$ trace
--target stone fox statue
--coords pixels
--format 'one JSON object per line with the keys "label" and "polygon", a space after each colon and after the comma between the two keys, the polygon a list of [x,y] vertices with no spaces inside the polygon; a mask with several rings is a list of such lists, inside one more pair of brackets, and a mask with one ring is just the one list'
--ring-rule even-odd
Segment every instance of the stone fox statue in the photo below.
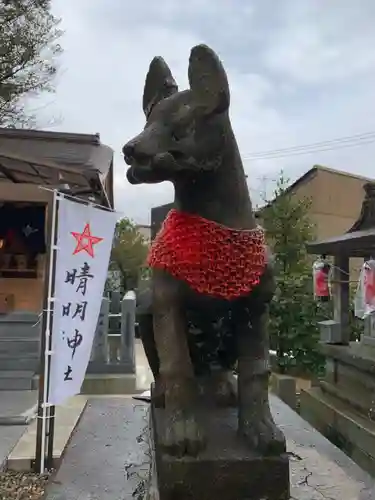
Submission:
{"label": "stone fox statue", "polygon": [[[173,455],[197,455],[206,446],[205,433],[199,418],[200,380],[210,380],[207,386],[214,402],[224,404],[234,400],[238,406],[239,432],[250,448],[266,455],[285,452],[285,437],[276,426],[270,411],[268,399],[268,383],[269,373],[267,323],[268,305],[273,296],[275,287],[270,258],[265,243],[263,230],[256,225],[241,159],[229,118],[230,93],[226,73],[216,54],[206,45],[198,45],[191,50],[188,73],[190,89],[180,91],[165,61],[158,56],[152,60],[146,79],[143,98],[143,109],[147,119],[145,129],[123,147],[124,159],[128,165],[127,178],[130,184],[172,182],[175,192],[175,208],[168,215],[151,248],[148,261],[153,270],[152,285],[152,309],[141,321],[140,332],[148,359],[155,378],[155,403],[163,404],[166,424],[160,440],[165,451]],[[235,393],[231,388],[228,374],[235,364],[238,376]],[[210,354],[215,354],[216,359],[211,363]],[[200,334],[194,337],[197,327]]]}

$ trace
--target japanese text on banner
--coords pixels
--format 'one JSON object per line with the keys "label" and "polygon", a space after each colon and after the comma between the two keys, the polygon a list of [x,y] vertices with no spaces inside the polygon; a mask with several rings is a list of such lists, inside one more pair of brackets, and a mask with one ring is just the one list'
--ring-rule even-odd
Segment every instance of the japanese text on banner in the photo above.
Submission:
{"label": "japanese text on banner", "polygon": [[59,204],[57,236],[57,254],[56,258],[52,337],[52,352],[48,403],[56,405],[61,404],[68,398],[80,392],[89,360],[99,314],[108,267],[117,214],[62,198]]}

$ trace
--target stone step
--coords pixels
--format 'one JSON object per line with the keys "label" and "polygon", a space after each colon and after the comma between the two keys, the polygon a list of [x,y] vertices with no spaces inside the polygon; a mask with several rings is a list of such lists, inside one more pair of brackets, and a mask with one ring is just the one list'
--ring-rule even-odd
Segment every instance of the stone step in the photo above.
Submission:
{"label": "stone step", "polygon": [[300,400],[300,415],[324,435],[338,446],[360,466],[371,474],[375,476],[375,423],[355,410],[351,404],[347,403],[332,395],[325,392],[319,387],[314,387],[310,389],[301,391]]}
{"label": "stone step", "polygon": [[[55,430],[55,436],[53,449],[54,467],[58,470],[62,455],[68,442],[70,445],[70,437],[73,437],[76,426],[79,421],[87,403],[87,398],[80,396],[75,396],[70,398],[62,405],[56,407]],[[7,466],[8,470],[22,472],[31,472],[35,458],[35,443],[38,419],[34,419],[30,424],[26,431],[22,430],[23,434],[15,446],[13,445],[7,456]],[[89,500],[89,498],[103,498],[100,496],[84,497],[80,496],[80,491],[75,496],[76,490],[68,495],[67,499],[71,500],[80,498],[82,500]],[[2,428],[0,425],[0,443],[2,443]],[[27,496],[28,499],[32,498],[31,490]],[[8,426],[8,430],[13,430],[15,426]],[[119,467],[122,471],[124,477],[124,468]],[[1,445],[0,447],[0,460],[1,458]],[[101,473],[97,469],[96,474]],[[96,471],[92,471],[94,477]],[[131,498],[130,496],[120,498]],[[92,481],[91,477],[87,479]],[[123,444],[122,440],[119,444]]]}
{"label": "stone step", "polygon": [[35,322],[38,320],[39,314],[34,312],[26,311],[16,311],[6,314],[1,314],[0,317],[0,324],[6,322],[28,322],[30,323],[34,321]]}
{"label": "stone step", "polygon": [[362,363],[354,358],[353,357],[351,365],[343,360],[329,360],[325,376],[324,381],[332,385],[336,388],[344,395],[346,394],[349,399],[353,399],[360,402],[369,403],[374,399],[375,391],[375,365],[372,369],[370,366],[365,367],[365,363]]}
{"label": "stone step", "polygon": [[318,383],[323,393],[330,395],[338,399],[343,403],[349,405],[353,409],[359,412],[363,416],[375,421],[375,409],[374,405],[373,396],[363,391],[358,391],[354,393],[352,391],[346,390],[340,386],[332,384],[326,381],[322,380]]}
{"label": "stone step", "polygon": [[18,353],[13,355],[5,354],[0,354],[0,371],[16,370],[27,371],[36,371],[38,367],[39,363],[39,355],[32,353],[24,353],[22,354]]}
{"label": "stone step", "polygon": [[40,339],[40,330],[37,328],[29,324],[20,325],[18,324],[13,324],[1,325],[0,323],[0,342],[4,338],[16,338],[14,339],[23,338]]}
{"label": "stone step", "polygon": [[5,390],[1,391],[0,420],[0,430],[2,426],[27,425],[35,418],[36,414],[37,406],[38,392],[28,390],[24,391],[20,390],[16,390],[9,391]]}
{"label": "stone step", "polygon": [[34,313],[17,312],[9,314],[0,315],[0,339],[5,337],[22,338],[26,337],[39,338],[40,332],[40,323],[36,324],[38,321],[38,315]]}
{"label": "stone step", "polygon": [[33,381],[34,371],[7,370],[5,371],[0,371],[0,391],[7,390],[7,391],[16,390],[33,390]]}
{"label": "stone step", "polygon": [[40,343],[39,339],[29,338],[19,338],[8,337],[0,339],[0,355],[5,354],[14,355],[21,354],[25,353],[38,354],[40,349]]}

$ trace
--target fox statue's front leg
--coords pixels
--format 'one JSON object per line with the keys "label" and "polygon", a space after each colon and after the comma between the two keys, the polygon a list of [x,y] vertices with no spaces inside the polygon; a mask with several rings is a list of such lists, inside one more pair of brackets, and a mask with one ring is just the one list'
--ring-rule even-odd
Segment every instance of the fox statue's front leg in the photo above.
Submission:
{"label": "fox statue's front leg", "polygon": [[154,335],[159,361],[159,377],[164,390],[165,409],[164,428],[160,437],[162,447],[170,454],[178,456],[187,455],[197,455],[205,445],[205,437],[197,420],[195,411],[197,399],[197,395],[194,372],[189,352],[187,337],[187,325],[186,318],[179,292],[179,283],[162,270],[154,269],[153,282],[153,319]]}
{"label": "fox statue's front leg", "polygon": [[153,317],[151,307],[148,311],[144,311],[136,316],[139,328],[139,332],[145,354],[154,379],[154,386],[152,394],[152,401],[156,408],[164,407],[164,389],[160,375],[160,365],[159,358],[155,342],[154,336]]}
{"label": "fox statue's front leg", "polygon": [[287,450],[283,433],[276,425],[270,410],[268,389],[269,383],[269,374],[268,351],[265,340],[267,333],[268,312],[264,311],[261,315],[252,315],[250,321],[238,321],[238,342],[240,353],[238,363],[239,416],[239,432],[245,439],[249,447],[265,455],[279,455]]}
{"label": "fox statue's front leg", "polygon": [[269,405],[269,376],[270,372],[269,361],[268,318],[269,303],[274,293],[275,283],[271,265],[268,265],[259,285],[249,297],[246,306],[242,305],[234,317],[237,336],[239,358],[238,359],[239,430],[250,448],[266,455],[279,455],[287,450],[284,434],[275,423]]}
{"label": "fox statue's front leg", "polygon": [[[157,408],[162,408],[166,405],[164,395],[165,389],[160,374],[160,363],[154,335],[152,297],[152,292],[150,287],[140,293],[138,297],[137,314],[137,319],[140,337],[146,357],[154,379],[154,385],[152,393],[152,403]],[[198,385],[206,385],[208,382],[209,390],[213,393],[214,399],[218,406],[232,406],[237,404],[237,381],[232,370],[221,368],[212,372],[208,377],[204,377],[204,381],[198,374]],[[188,331],[188,335],[191,335],[194,339],[194,333]],[[194,366],[194,355],[192,355],[192,361]],[[194,370],[197,368],[193,366]]]}

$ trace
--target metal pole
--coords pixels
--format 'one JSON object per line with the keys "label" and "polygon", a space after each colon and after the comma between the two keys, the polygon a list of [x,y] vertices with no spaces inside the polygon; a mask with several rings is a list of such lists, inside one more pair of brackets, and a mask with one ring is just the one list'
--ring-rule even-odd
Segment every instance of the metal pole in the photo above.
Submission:
{"label": "metal pole", "polygon": [[52,470],[53,468],[53,458],[54,444],[55,422],[55,406],[51,406],[49,409],[49,416],[48,420],[49,424],[48,431],[48,440],[47,455],[46,466],[47,470]]}
{"label": "metal pole", "polygon": [[56,244],[55,245],[57,220],[57,191],[55,190],[53,194],[53,202],[49,205],[47,225],[50,238],[50,243],[47,255],[45,270],[45,284],[44,303],[42,319],[41,351],[39,377],[38,412],[35,461],[35,471],[42,474],[45,470],[47,427],[47,417],[50,421],[48,427],[48,443],[52,443],[48,445],[48,451],[52,445],[52,455],[53,455],[53,436],[54,426],[52,422],[55,414],[53,406],[47,413],[47,406],[51,349],[51,339],[52,316],[53,300],[54,268]]}
{"label": "metal pole", "polygon": [[[48,435],[47,458],[46,465],[48,470],[52,469],[54,464],[53,463],[54,439],[55,435],[55,406],[53,405],[49,407],[48,430]],[[57,246],[58,210],[59,212],[59,200],[63,197],[62,195],[58,196],[56,192],[55,209],[55,214],[53,228],[53,239],[52,239],[54,246],[52,270],[55,270],[56,266]],[[47,396],[47,400],[50,386],[50,373],[52,349],[52,339],[53,311],[50,312],[50,326],[49,345],[48,349],[50,353],[48,360],[48,373]],[[51,290],[54,297],[55,283],[55,272],[52,272]]]}

